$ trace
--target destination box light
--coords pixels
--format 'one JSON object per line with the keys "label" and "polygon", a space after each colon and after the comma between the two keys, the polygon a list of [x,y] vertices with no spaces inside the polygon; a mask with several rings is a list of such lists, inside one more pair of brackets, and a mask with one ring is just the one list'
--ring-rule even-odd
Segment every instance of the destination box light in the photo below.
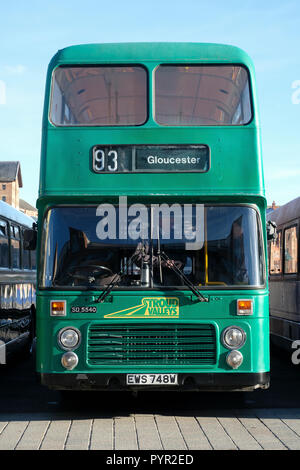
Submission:
{"label": "destination box light", "polygon": [[97,145],[93,147],[93,155],[92,168],[95,173],[121,173],[126,172],[139,173],[154,173],[199,172],[201,173],[209,171],[210,165],[210,149],[206,144],[192,145],[127,145],[113,146],[109,145],[103,146]]}

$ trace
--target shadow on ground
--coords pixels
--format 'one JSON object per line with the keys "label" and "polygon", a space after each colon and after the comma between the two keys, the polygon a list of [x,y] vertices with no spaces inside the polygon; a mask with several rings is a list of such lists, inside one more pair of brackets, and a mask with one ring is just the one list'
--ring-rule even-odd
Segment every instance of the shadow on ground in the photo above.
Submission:
{"label": "shadow on ground", "polygon": [[[32,419],[40,419],[40,415],[58,415],[62,419],[70,416],[74,419],[86,418],[126,416],[134,413],[141,414],[154,414],[192,416],[205,416],[214,413],[232,414],[235,409],[247,411],[258,408],[268,410],[282,408],[300,408],[300,366],[293,365],[289,355],[272,347],[271,354],[271,387],[267,390],[259,390],[252,392],[199,392],[139,392],[136,396],[126,392],[69,392],[65,394],[49,390],[38,383],[34,370],[33,359],[20,357],[6,366],[0,366],[0,387],[1,392],[0,409],[0,415],[30,413]],[[270,412],[267,412],[269,418]]]}

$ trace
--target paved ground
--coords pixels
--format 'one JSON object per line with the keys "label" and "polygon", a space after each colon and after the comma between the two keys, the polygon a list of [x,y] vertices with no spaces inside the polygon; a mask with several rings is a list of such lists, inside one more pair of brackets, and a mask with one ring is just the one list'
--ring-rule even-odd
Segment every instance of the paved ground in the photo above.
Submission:
{"label": "paved ground", "polygon": [[246,393],[141,393],[136,397],[129,394],[88,392],[76,394],[72,398],[62,399],[60,393],[47,390],[36,382],[31,359],[27,359],[0,370],[0,450],[52,450],[56,449],[78,450],[82,449],[115,450],[177,450],[190,451],[204,449],[227,450],[232,449],[255,450],[275,450],[300,449],[300,368],[291,364],[290,358],[275,351],[272,355],[271,386],[269,390]]}

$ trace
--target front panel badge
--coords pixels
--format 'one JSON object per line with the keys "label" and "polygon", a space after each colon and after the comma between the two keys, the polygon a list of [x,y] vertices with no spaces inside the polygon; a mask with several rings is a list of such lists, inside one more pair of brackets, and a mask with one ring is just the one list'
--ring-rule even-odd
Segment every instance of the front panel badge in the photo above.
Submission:
{"label": "front panel badge", "polygon": [[138,305],[121,310],[105,315],[104,318],[112,318],[110,317],[119,318],[135,318],[133,319],[140,318],[148,319],[155,318],[179,318],[179,299],[176,297],[146,297],[142,299],[142,303]]}

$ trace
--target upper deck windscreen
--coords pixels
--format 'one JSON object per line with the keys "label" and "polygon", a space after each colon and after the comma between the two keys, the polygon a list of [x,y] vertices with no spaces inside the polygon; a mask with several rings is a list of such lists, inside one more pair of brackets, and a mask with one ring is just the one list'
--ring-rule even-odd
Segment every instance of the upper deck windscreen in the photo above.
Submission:
{"label": "upper deck windscreen", "polygon": [[169,65],[160,65],[155,72],[155,121],[162,125],[177,125],[181,126],[206,125],[241,125],[249,123],[252,118],[249,81],[247,71],[243,66],[225,65],[187,65],[183,66]]}
{"label": "upper deck windscreen", "polygon": [[50,116],[52,123],[59,126],[112,126],[142,125],[147,119],[147,72],[143,67],[135,66],[86,66],[82,67],[58,67],[53,74]]}

